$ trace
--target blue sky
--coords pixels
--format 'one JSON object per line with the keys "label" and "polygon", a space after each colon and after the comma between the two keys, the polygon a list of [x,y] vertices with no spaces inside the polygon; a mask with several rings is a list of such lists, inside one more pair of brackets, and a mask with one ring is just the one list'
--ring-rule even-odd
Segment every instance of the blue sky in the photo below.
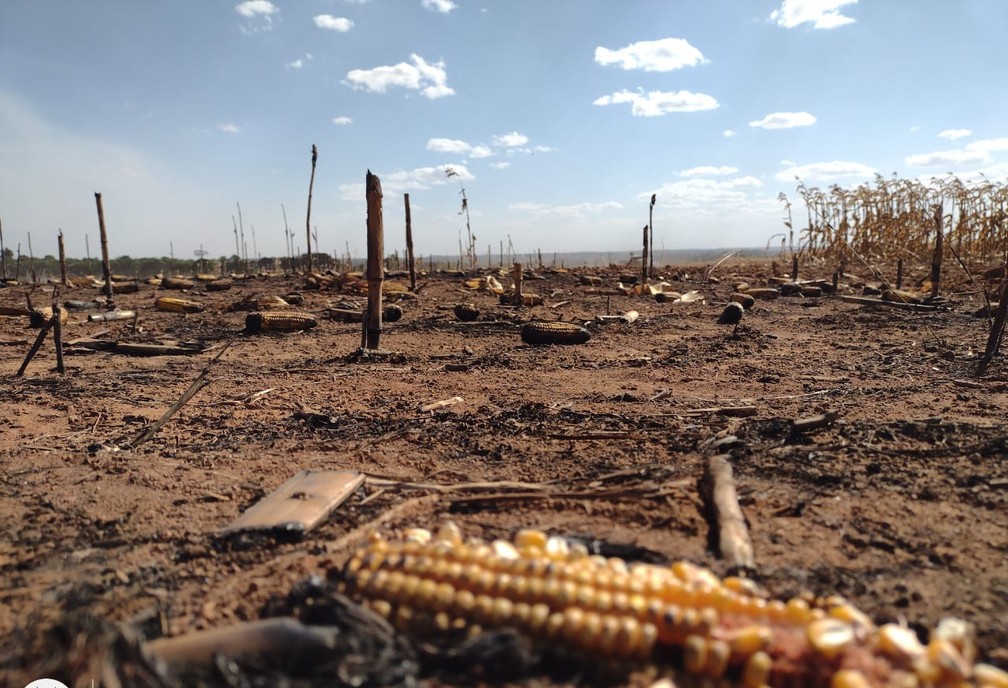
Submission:
{"label": "blue sky", "polygon": [[282,207],[303,251],[311,145],[320,150],[311,211],[322,251],[365,253],[365,173],[369,169],[382,178],[387,251],[404,246],[403,193],[409,193],[417,253],[454,253],[465,227],[459,185],[465,184],[479,254],[510,239],[517,252],[637,250],[653,192],[656,249],[761,246],[783,226],[782,190],[799,206],[795,176],[811,187],[871,182],[874,174],[927,179],[952,172],[964,180],[1008,178],[1008,95],[1002,70],[1008,62],[1008,2],[1001,0],[498,0],[4,0],[0,6],[0,217],[6,247],[26,250],[29,231],[36,255],[56,254],[56,231],[63,229],[69,255],[83,258],[87,234],[93,256],[99,254],[94,192],[102,192],[112,255],[161,256],[188,257],[202,245],[213,257],[234,254],[233,216],[241,208],[249,254],[273,255],[286,253]]}

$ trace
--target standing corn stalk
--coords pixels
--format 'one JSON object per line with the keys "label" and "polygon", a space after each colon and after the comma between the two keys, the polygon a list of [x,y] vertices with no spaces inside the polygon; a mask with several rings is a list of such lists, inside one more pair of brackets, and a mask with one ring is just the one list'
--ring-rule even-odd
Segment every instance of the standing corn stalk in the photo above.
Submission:
{"label": "standing corn stalk", "polygon": [[316,145],[312,144],[312,156],[311,160],[312,166],[308,196],[306,224],[307,258],[307,271],[311,273],[312,269],[311,227],[310,223],[311,209],[312,193],[318,153]]}
{"label": "standing corn stalk", "polygon": [[368,301],[363,335],[362,348],[372,350],[379,348],[382,319],[382,284],[384,275],[383,252],[382,190],[380,179],[368,170],[366,178],[367,228],[367,267]]}
{"label": "standing corn stalk", "polygon": [[459,174],[453,168],[449,167],[444,170],[447,178],[455,177],[459,177],[462,200],[461,210],[459,214],[465,214],[467,231],[468,245],[466,251],[470,269],[475,269],[475,245],[476,237],[472,234],[470,224],[470,218],[466,191]]}
{"label": "standing corn stalk", "polygon": [[649,268],[648,273],[649,277],[654,277],[653,262],[654,247],[653,234],[653,209],[656,202],[656,194],[652,194],[649,207],[649,243],[650,251],[648,255],[649,263]]}

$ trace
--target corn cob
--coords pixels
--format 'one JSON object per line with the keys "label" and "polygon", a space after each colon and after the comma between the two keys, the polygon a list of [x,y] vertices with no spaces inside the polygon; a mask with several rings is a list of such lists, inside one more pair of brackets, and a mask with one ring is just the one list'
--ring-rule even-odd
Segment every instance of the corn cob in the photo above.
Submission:
{"label": "corn cob", "polygon": [[770,300],[777,299],[781,294],[780,290],[772,287],[760,288],[751,288],[747,289],[745,293],[751,296],[755,299],[762,300]]}
{"label": "corn cob", "polygon": [[310,329],[316,327],[318,323],[314,316],[301,312],[284,311],[286,312],[252,312],[246,318],[246,331],[250,333],[271,332],[292,332]]}
{"label": "corn cob", "polygon": [[232,286],[232,282],[227,279],[219,279],[212,282],[206,283],[205,288],[207,292],[216,292],[229,290]]}
{"label": "corn cob", "polygon": [[876,626],[865,614],[840,598],[775,600],[766,598],[753,582],[737,577],[718,579],[711,571],[683,561],[664,567],[590,555],[583,545],[533,530],[519,532],[513,541],[464,541],[457,526],[446,524],[435,536],[423,529],[410,529],[405,542],[391,542],[377,536],[348,560],[339,575],[342,591],[384,617],[404,633],[477,633],[490,629],[513,628],[535,641],[579,655],[657,667],[667,664],[696,685],[753,688],[832,688],[913,687],[1006,688],[1008,673],[990,665],[974,663],[976,651],[971,628],[962,621],[945,619],[925,646],[908,627],[895,624]]}
{"label": "corn cob", "polygon": [[464,322],[469,322],[477,320],[480,315],[480,309],[471,303],[466,303],[464,304],[457,304],[453,310],[457,319]]}
{"label": "corn cob", "polygon": [[179,313],[196,313],[204,310],[204,305],[198,302],[186,299],[173,297],[160,297],[155,300],[155,308],[160,311]]}
{"label": "corn cob", "polygon": [[[29,316],[29,324],[31,328],[42,328],[48,321],[52,319],[53,314],[53,310],[51,306],[46,306],[39,308],[30,310],[28,314]],[[60,325],[65,324],[68,316],[68,311],[64,308],[60,306]]]}
{"label": "corn cob", "polygon": [[522,341],[532,345],[555,344],[583,344],[589,340],[590,334],[588,330],[576,324],[557,321],[533,321],[524,325],[521,332]]}
{"label": "corn cob", "polygon": [[161,283],[161,288],[166,289],[174,289],[178,290],[187,289],[191,289],[195,286],[195,282],[192,280],[182,278],[170,277],[163,277]]}

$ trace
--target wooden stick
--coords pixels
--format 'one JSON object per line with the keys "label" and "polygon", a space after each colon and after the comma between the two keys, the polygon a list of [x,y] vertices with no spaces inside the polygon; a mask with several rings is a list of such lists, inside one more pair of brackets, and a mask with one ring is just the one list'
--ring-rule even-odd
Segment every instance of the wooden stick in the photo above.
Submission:
{"label": "wooden stick", "polygon": [[648,284],[648,265],[649,243],[649,228],[646,224],[643,229],[643,242],[642,263],[641,284],[644,285]]}
{"label": "wooden stick", "polygon": [[0,266],[2,266],[2,278],[5,282],[7,278],[6,259],[4,246],[3,242],[2,223],[0,221]]}
{"label": "wooden stick", "polygon": [[66,262],[64,241],[64,237],[61,228],[58,235],[58,245],[59,261],[61,277],[61,282],[62,286],[66,287],[68,286],[66,273]]}
{"label": "wooden stick", "polygon": [[404,193],[405,212],[407,257],[411,292],[416,292],[416,278],[414,260],[414,252],[409,194]]}
{"label": "wooden stick", "polygon": [[[59,302],[58,289],[53,289],[52,308],[53,314],[51,318],[57,363],[56,370],[61,375],[66,375],[63,353],[62,330],[62,324],[61,319],[62,311]],[[62,235],[60,235],[60,243],[62,247]]]}
{"label": "wooden stick", "polygon": [[732,475],[732,468],[727,456],[722,455],[708,457],[701,482],[701,488],[712,524],[712,528],[717,532],[716,544],[720,556],[734,569],[754,570],[755,566],[752,545],[743,514],[738,504],[737,495]]}
{"label": "wooden stick", "polygon": [[95,195],[99,225],[102,256],[103,279],[105,283],[106,305],[109,310],[114,309],[114,304],[109,257],[108,242],[103,210],[102,197],[101,192],[96,192]]}
{"label": "wooden stick", "polygon": [[654,277],[653,262],[653,248],[654,244],[653,239],[653,208],[656,202],[656,194],[652,194],[649,207],[649,243],[651,250],[649,253],[649,272],[648,270],[649,277]]}
{"label": "wooden stick", "polygon": [[172,405],[164,415],[143,433],[126,446],[135,449],[148,440],[191,398],[210,382],[206,378],[212,365],[217,362],[234,341],[233,339],[227,342],[221,350],[205,367],[176,403]]}
{"label": "wooden stick", "polygon": [[312,144],[312,157],[311,161],[312,165],[307,206],[306,229],[307,253],[307,272],[312,272],[312,258],[311,235],[310,218],[313,187],[315,173],[318,153],[316,145]]}
{"label": "wooden stick", "polygon": [[1008,312],[1008,277],[1003,282],[1002,290],[990,331],[984,354],[978,362],[975,376],[979,377],[984,374],[991,361],[998,351]]}
{"label": "wooden stick", "polygon": [[900,310],[926,312],[939,310],[938,306],[930,304],[916,304],[897,301],[886,301],[876,298],[865,297],[850,295],[839,295],[839,300],[845,302],[869,306],[881,306]]}
{"label": "wooden stick", "polygon": [[932,259],[931,274],[930,278],[931,282],[931,299],[938,297],[941,273],[941,269],[943,254],[943,205],[940,203],[935,206],[934,219],[936,230],[935,249]]}
{"label": "wooden stick", "polygon": [[514,301],[514,305],[520,308],[523,304],[523,267],[521,263],[513,263],[513,278],[515,286]]}
{"label": "wooden stick", "polygon": [[382,286],[384,274],[383,256],[384,254],[383,237],[382,200],[383,195],[380,179],[368,170],[366,176],[367,228],[367,271],[368,293],[367,316],[365,323],[364,349],[379,349],[382,324]]}
{"label": "wooden stick", "polygon": [[15,376],[15,377],[22,377],[28,365],[40,349],[47,333],[53,326],[53,320],[49,319],[42,325],[35,341]]}

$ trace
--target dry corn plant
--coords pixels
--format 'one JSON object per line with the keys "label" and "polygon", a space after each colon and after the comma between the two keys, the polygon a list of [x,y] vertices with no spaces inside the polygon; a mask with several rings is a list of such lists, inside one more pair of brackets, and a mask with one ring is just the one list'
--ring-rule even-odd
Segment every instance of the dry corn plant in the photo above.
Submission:
{"label": "dry corn plant", "polygon": [[873,185],[864,183],[854,188],[843,188],[835,184],[827,190],[807,186],[800,181],[796,190],[806,204],[808,223],[802,234],[799,251],[843,263],[852,250],[876,264],[895,261],[906,254],[925,264],[933,248],[936,230],[930,209],[940,204],[944,209],[943,226],[948,228],[945,239],[965,265],[977,266],[994,260],[1005,261],[1008,244],[1005,232],[1008,215],[1008,184],[991,182],[985,178],[982,182],[969,184],[952,175],[925,183],[916,180],[888,179],[876,174]]}

